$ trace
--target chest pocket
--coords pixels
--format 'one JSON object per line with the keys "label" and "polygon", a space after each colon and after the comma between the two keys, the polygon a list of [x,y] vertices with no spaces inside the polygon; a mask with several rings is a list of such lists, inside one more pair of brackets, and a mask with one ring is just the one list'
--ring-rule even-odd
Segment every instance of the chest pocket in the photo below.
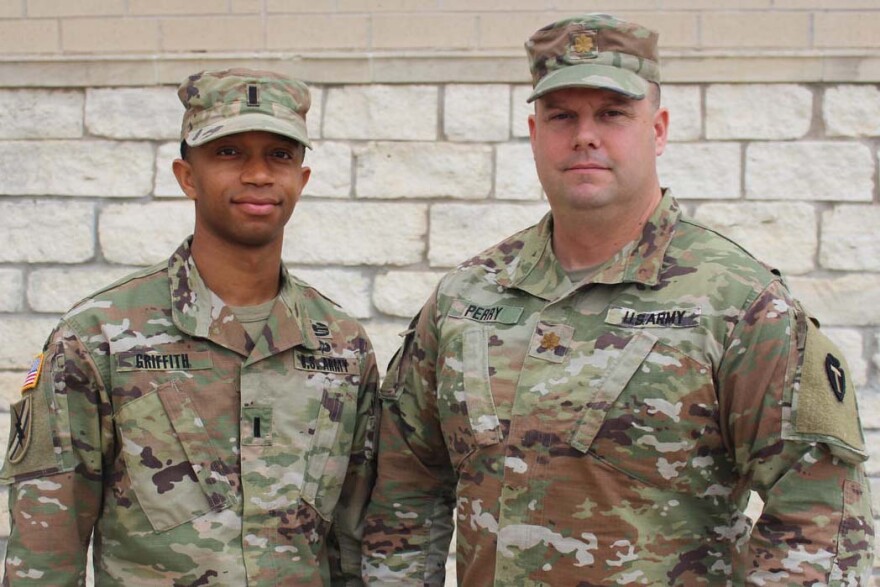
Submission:
{"label": "chest pocket", "polygon": [[224,473],[226,468],[218,454],[191,399],[180,382],[172,380],[162,385],[156,390],[125,404],[116,415],[116,424],[122,439],[122,453],[133,488],[142,509],[156,532],[168,530],[209,512],[225,509],[235,502],[235,494]]}
{"label": "chest pocket", "polygon": [[320,392],[320,399],[315,416],[308,430],[311,438],[306,459],[301,492],[302,499],[315,509],[323,519],[330,520],[335,509],[345,480],[356,430],[358,392],[360,381],[359,363],[356,359],[296,353],[295,361],[299,377],[305,377],[303,387]]}
{"label": "chest pocket", "polygon": [[[724,464],[728,458],[723,446],[718,419],[719,412],[709,367],[698,362],[676,349],[663,343],[650,332],[640,331],[630,337],[615,353],[595,391],[587,400],[569,438],[570,445],[578,451],[598,458],[627,475],[646,483],[701,495],[709,491],[709,486],[732,469]],[[613,337],[617,347],[622,339]],[[602,337],[596,343],[602,345]]]}

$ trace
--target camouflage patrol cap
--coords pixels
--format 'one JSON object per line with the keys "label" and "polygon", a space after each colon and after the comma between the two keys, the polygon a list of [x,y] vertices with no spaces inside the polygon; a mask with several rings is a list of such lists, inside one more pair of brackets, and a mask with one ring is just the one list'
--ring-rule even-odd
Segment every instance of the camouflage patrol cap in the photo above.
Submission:
{"label": "camouflage patrol cap", "polygon": [[273,72],[239,68],[220,71],[205,71],[190,76],[179,86],[178,95],[186,110],[184,114],[180,139],[191,146],[198,146],[217,138],[247,131],[267,131],[291,138],[310,148],[305,118],[311,102],[309,90],[305,83]]}
{"label": "camouflage patrol cap", "polygon": [[639,100],[645,97],[649,82],[659,83],[660,77],[657,48],[658,34],[637,24],[627,22],[605,14],[588,14],[558,21],[539,29],[525,44],[530,64],[534,90],[528,100],[530,102],[554,90],[572,87],[584,87],[608,89]]}

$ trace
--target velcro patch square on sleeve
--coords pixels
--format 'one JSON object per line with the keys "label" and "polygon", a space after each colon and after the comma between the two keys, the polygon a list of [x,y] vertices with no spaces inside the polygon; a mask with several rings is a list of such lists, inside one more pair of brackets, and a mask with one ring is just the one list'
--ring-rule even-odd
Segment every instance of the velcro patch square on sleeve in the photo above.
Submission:
{"label": "velcro patch square on sleeve", "polygon": [[801,316],[806,322],[805,340],[799,385],[796,397],[795,429],[798,434],[828,437],[859,453],[864,453],[865,445],[858,414],[855,389],[851,381],[851,375],[843,354],[807,316]]}

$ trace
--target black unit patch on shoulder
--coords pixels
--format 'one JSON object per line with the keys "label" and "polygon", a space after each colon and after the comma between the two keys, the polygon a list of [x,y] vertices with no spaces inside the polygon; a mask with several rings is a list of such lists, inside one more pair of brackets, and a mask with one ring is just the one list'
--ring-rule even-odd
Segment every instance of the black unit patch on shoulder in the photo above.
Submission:
{"label": "black unit patch on shoulder", "polygon": [[825,356],[825,371],[832,391],[839,402],[843,402],[846,392],[846,376],[845,371],[839,359],[830,353]]}

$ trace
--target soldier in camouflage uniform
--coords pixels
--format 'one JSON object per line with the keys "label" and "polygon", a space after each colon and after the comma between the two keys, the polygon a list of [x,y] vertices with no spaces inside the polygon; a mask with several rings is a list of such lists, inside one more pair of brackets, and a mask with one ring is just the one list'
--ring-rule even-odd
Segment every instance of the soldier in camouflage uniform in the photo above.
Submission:
{"label": "soldier in camouflage uniform", "polygon": [[[864,585],[872,566],[873,528],[868,482],[862,466],[866,453],[853,389],[843,356],[789,292],[778,272],[765,267],[734,243],[687,217],[656,175],[656,158],[667,144],[668,112],[659,106],[657,35],[642,27],[599,14],[559,21],[538,31],[526,45],[533,72],[536,113],[528,120],[536,167],[552,210],[542,221],[472,258],[444,277],[412,325],[380,391],[382,408],[377,478],[364,532],[364,576],[373,584],[442,585],[455,511],[458,582],[466,586],[683,585]],[[743,513],[752,490],[766,503],[754,526]]]}
{"label": "soldier in camouflage uniform", "polygon": [[360,584],[360,541],[365,504],[374,475],[371,440],[377,373],[372,347],[362,327],[326,297],[288,273],[281,262],[283,231],[310,173],[303,163],[309,93],[305,84],[267,71],[234,70],[196,74],[182,83],[179,94],[185,108],[180,159],[174,162],[175,175],[196,209],[195,233],[165,262],[126,277],[80,302],[62,318],[30,372],[19,401],[12,407],[13,431],[2,477],[10,485],[11,534],[5,561],[5,585],[84,585],[90,537],[97,585],[238,586]]}

